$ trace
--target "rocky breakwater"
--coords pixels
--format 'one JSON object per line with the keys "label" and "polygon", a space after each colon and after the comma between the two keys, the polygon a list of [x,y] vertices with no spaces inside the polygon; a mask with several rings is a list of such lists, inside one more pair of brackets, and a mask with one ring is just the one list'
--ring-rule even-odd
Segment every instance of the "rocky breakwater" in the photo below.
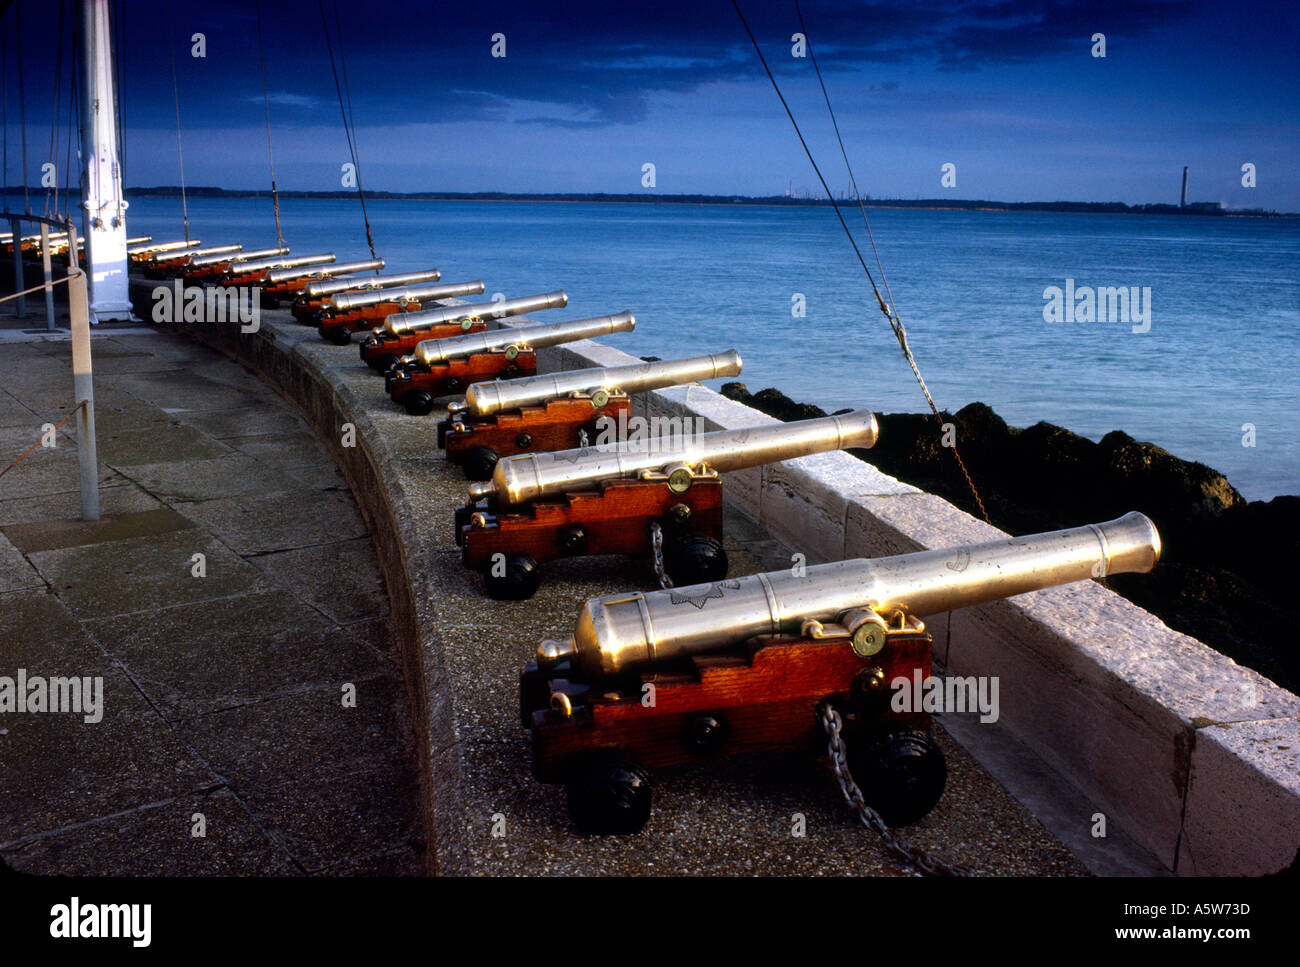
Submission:
{"label": "rocky breakwater", "polygon": [[[1165,545],[1161,565],[1148,575],[1118,575],[1106,580],[1109,587],[1160,618],[1172,628],[1195,637],[1294,692],[1300,691],[1300,649],[1294,648],[1294,630],[1300,621],[1300,597],[1289,582],[1300,553],[1300,496],[1280,496],[1268,501],[1246,502],[1222,474],[1202,464],[1181,459],[1152,444],[1138,441],[1117,429],[1096,443],[1061,427],[1041,422],[1026,428],[1011,427],[988,406],[977,402],[942,417],[978,490],[992,524],[1015,535],[1111,519],[1131,510],[1143,511],[1156,522]],[[977,517],[981,513],[938,424],[930,414],[880,414],[881,436],[868,461],[882,471],[946,499]],[[724,384],[722,394],[785,421],[826,415],[819,407],[791,400],[774,388],[750,394],[743,382]]]}

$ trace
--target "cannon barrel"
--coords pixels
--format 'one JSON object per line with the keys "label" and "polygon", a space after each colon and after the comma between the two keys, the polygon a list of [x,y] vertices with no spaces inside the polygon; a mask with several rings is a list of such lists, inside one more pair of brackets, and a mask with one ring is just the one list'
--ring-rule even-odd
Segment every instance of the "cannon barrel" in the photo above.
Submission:
{"label": "cannon barrel", "polygon": [[376,276],[363,279],[324,279],[308,283],[303,292],[304,297],[311,299],[321,299],[332,294],[352,290],[366,291],[439,281],[440,273],[437,269],[386,276]]}
{"label": "cannon barrel", "polygon": [[545,309],[567,306],[567,294],[561,290],[550,293],[492,302],[427,310],[390,316],[385,320],[384,329],[390,333],[396,335],[442,323],[477,317],[497,319]]}
{"label": "cannon barrel", "polygon": [[383,302],[399,302],[404,300],[429,301],[480,294],[486,287],[481,279],[463,283],[429,283],[391,288],[362,290],[354,292],[339,292],[329,299],[329,307],[335,311],[346,311]]}
{"label": "cannon barrel", "polygon": [[473,498],[492,496],[501,504],[518,505],[550,496],[590,489],[605,480],[636,478],[644,472],[684,466],[693,470],[703,464],[720,473],[837,449],[873,447],[878,438],[878,424],[874,413],[864,408],[842,415],[688,436],[679,433],[667,441],[631,441],[593,446],[575,450],[520,454],[500,459],[490,481],[469,487]]}
{"label": "cannon barrel", "polygon": [[332,264],[315,269],[303,266],[275,269],[267,273],[266,282],[273,284],[310,275],[318,275],[322,278],[381,269],[385,266],[385,261],[381,258],[367,260]]}
{"label": "cannon barrel", "polygon": [[656,664],[726,649],[759,635],[804,635],[807,622],[836,622],[847,632],[876,616],[888,620],[898,611],[924,616],[1108,574],[1150,572],[1160,558],[1161,540],[1153,522],[1143,514],[1134,512],[1109,522],[966,546],[870,559],[856,559],[808,567],[800,577],[788,570],[757,574],[720,583],[645,593],[637,592],[593,598],[582,605],[572,636],[539,645],[538,662],[547,665],[563,659],[576,659],[590,673],[609,675],[631,666]]}
{"label": "cannon barrel", "polygon": [[635,327],[635,319],[631,312],[557,323],[505,328],[423,341],[416,346],[414,358],[426,368],[435,364],[479,353],[503,350],[513,346],[546,347],[619,332],[632,331]]}
{"label": "cannon barrel", "polygon": [[128,255],[142,255],[160,252],[179,252],[185,250],[197,248],[202,244],[196,239],[191,241],[177,241],[165,243],[144,243],[136,245],[128,245]]}
{"label": "cannon barrel", "polygon": [[574,370],[516,379],[497,380],[472,384],[466,391],[465,409],[476,416],[489,416],[502,410],[538,404],[574,393],[597,390],[618,391],[627,394],[740,374],[742,363],[738,352],[731,350],[725,353],[705,355],[686,359],[639,363],[622,366]]}
{"label": "cannon barrel", "polygon": [[126,241],[128,246],[144,244],[152,241],[152,236],[145,236],[129,237]]}
{"label": "cannon barrel", "polygon": [[195,268],[227,262],[231,262],[233,266],[241,266],[247,263],[273,256],[286,255],[290,250],[286,247],[278,247],[240,252],[236,258],[226,254],[213,254],[191,257],[189,268]]}
{"label": "cannon barrel", "polygon": [[219,255],[227,256],[242,250],[242,245],[238,243],[201,248],[190,250],[154,252],[150,256],[151,261],[158,262],[186,258],[193,264],[193,259],[206,256]]}
{"label": "cannon barrel", "polygon": [[230,268],[230,274],[240,274],[298,267],[331,263],[335,261],[335,256],[332,252],[314,255],[290,257],[275,256],[262,259],[232,261]]}

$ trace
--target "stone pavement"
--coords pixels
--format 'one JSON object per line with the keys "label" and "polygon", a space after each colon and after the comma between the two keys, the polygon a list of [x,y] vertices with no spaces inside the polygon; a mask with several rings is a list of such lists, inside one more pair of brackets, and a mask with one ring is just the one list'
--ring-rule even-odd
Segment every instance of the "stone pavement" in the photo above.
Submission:
{"label": "stone pavement", "polygon": [[[40,447],[0,481],[0,682],[18,675],[102,678],[102,720],[91,723],[84,714],[27,711],[0,714],[0,860],[17,871],[45,874],[422,874],[425,851],[408,705],[385,594],[368,528],[328,453],[289,404],[226,357],[179,335],[106,330],[93,340],[102,520],[81,522],[73,419],[59,431],[55,448]],[[11,321],[0,345],[0,470],[42,436],[42,424],[57,422],[73,405],[69,342],[19,334]]]}

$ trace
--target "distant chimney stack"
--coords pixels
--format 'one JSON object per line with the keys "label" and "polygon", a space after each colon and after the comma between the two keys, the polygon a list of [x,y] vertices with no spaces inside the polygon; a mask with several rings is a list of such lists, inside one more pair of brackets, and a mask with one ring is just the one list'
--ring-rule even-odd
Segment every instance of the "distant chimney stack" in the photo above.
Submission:
{"label": "distant chimney stack", "polygon": [[1180,208],[1185,208],[1187,204],[1187,195],[1188,175],[1189,167],[1184,165],[1182,179],[1182,187],[1180,199]]}

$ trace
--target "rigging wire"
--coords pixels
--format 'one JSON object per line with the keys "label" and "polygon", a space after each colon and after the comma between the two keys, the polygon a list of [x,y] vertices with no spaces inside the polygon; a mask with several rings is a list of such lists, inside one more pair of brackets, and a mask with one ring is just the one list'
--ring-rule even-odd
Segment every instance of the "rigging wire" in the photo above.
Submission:
{"label": "rigging wire", "polygon": [[[346,137],[353,165],[353,171],[356,178],[358,194],[363,215],[367,242],[372,259],[377,257],[367,210],[362,182],[359,158],[354,131],[354,126],[350,96],[350,87],[347,83],[346,64],[344,59],[341,26],[338,16],[337,2],[334,6],[336,35],[339,48],[339,59],[343,69],[343,83],[340,87],[339,68],[336,66],[330,32],[325,12],[324,0],[317,0],[319,9]],[[345,109],[343,88],[347,88],[347,103]]]}
{"label": "rigging wire", "polygon": [[24,75],[22,53],[21,0],[17,1],[15,5],[17,41],[16,39],[21,135],[21,155],[24,207],[26,214],[31,214],[30,200],[27,182],[27,131],[25,117]]}
{"label": "rigging wire", "polygon": [[[60,0],[57,32],[56,32],[53,105],[51,119],[49,159],[51,164],[55,164],[59,144],[58,139],[63,63],[63,34],[66,6],[66,0]],[[58,211],[58,180],[56,175],[46,193],[44,212],[45,217],[49,217]],[[51,208],[51,196],[53,196],[53,212]]]}
{"label": "rigging wire", "polygon": [[[813,155],[737,0],[732,0],[733,6],[816,174],[830,202],[834,212],[868,280],[880,310],[890,325],[904,357],[912,371],[937,422],[943,427],[942,416],[921,374],[909,345],[905,329],[897,312],[878,254],[865,211],[821,74],[814,55],[812,61],[826,101],[859,207],[866,225],[882,280],[889,295],[888,304],[884,299],[834,196]],[[989,523],[989,515],[964,463],[959,454],[954,440],[951,448],[960,469],[984,519]],[[810,54],[812,49],[798,4],[795,0],[796,9]]]}
{"label": "rigging wire", "polygon": [[269,107],[269,96],[266,79],[263,44],[262,17],[262,3],[258,0],[256,6],[259,62],[261,70],[266,116],[268,151],[270,166],[273,204],[277,237],[277,244],[279,248],[284,248],[278,193],[275,174]]}
{"label": "rigging wire", "polygon": [[[71,38],[71,50],[73,55],[70,57],[67,142],[65,150],[64,183],[64,218],[71,224],[70,209],[71,200],[70,187],[72,145],[74,137],[80,140],[80,127],[78,111],[78,59],[76,55],[79,45],[79,32],[78,19],[75,15],[72,19]],[[69,233],[73,236],[72,244],[76,245],[76,231],[74,227]]]}
{"label": "rigging wire", "polygon": [[117,130],[118,154],[118,163],[115,179],[118,183],[119,216],[121,214],[124,195],[122,188],[125,181],[125,168],[127,164],[127,153],[123,112],[123,83],[122,79],[125,59],[124,30],[118,10],[118,4],[111,4],[110,9],[111,21],[109,25],[110,40],[116,35],[116,39],[112,41],[116,52],[111,59],[114,85],[115,119]]}
{"label": "rigging wire", "polygon": [[0,85],[3,89],[3,99],[2,117],[0,121],[3,125],[3,173],[4,193],[3,204],[5,213],[9,212],[8,153],[8,129],[7,116],[8,94],[8,33],[4,23],[0,20],[0,73],[4,74]]}
{"label": "rigging wire", "polygon": [[171,69],[175,110],[180,183],[183,215],[184,237],[187,243],[190,239],[190,224],[189,219],[183,157],[181,120],[180,113],[175,51],[174,26],[174,8],[169,4],[169,44],[171,51]]}

